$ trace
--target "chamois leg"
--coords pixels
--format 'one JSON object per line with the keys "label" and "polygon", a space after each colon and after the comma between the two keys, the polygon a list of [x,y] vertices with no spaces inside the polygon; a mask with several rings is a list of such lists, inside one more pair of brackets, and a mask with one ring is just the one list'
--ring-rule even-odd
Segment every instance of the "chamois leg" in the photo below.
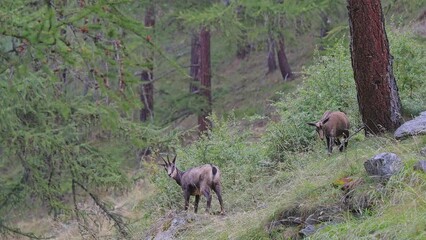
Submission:
{"label": "chamois leg", "polygon": [[188,210],[189,204],[190,195],[189,191],[184,191],[184,198],[185,202],[184,209],[186,211]]}
{"label": "chamois leg", "polygon": [[348,139],[350,134],[349,131],[350,130],[345,130],[344,133],[344,140],[345,150],[347,148],[348,144],[348,140],[346,139]]}
{"label": "chamois leg", "polygon": [[339,149],[341,153],[345,148],[346,150],[348,143],[348,141],[347,140],[349,136],[349,132],[348,130],[344,130],[343,133],[343,144],[339,144]]}
{"label": "chamois leg", "polygon": [[340,142],[340,138],[336,137],[334,141],[334,143],[337,147],[338,146],[340,152],[342,152],[344,148],[343,149],[343,145],[341,141]]}
{"label": "chamois leg", "polygon": [[196,195],[195,197],[194,208],[194,212],[197,213],[198,209],[199,202],[200,198],[200,195]]}
{"label": "chamois leg", "polygon": [[333,142],[333,138],[331,137],[326,137],[327,147],[329,155],[330,154],[332,153]]}
{"label": "chamois leg", "polygon": [[223,202],[221,194],[221,187],[220,183],[216,184],[215,183],[213,190],[216,194],[218,198],[218,200],[220,204],[221,210],[220,214],[224,214]]}
{"label": "chamois leg", "polygon": [[209,213],[209,211],[211,207],[211,205],[212,197],[210,193],[210,189],[208,188],[207,188],[202,191],[204,196],[205,196],[207,200],[207,204],[206,213]]}

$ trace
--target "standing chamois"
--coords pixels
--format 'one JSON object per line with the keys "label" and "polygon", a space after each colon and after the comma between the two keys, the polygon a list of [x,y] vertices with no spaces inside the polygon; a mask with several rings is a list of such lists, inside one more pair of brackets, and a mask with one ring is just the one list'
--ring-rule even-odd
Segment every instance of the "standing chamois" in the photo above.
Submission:
{"label": "standing chamois", "polygon": [[[327,145],[328,153],[330,154],[332,153],[333,143],[339,146],[339,150],[343,152],[343,149],[347,147],[348,143],[349,131],[350,125],[349,120],[344,112],[338,111],[326,111],[318,122],[314,123],[308,123],[308,125],[315,126],[318,134],[321,140],[323,140],[325,135]],[[344,137],[344,144],[342,145],[340,141],[340,137]]]}
{"label": "standing chamois", "polygon": [[207,204],[206,213],[209,213],[210,208],[212,199],[211,190],[215,192],[218,198],[220,204],[221,210],[220,214],[224,214],[223,202],[221,194],[220,171],[218,167],[211,164],[207,164],[197,167],[191,168],[184,172],[178,169],[175,164],[176,158],[176,154],[174,158],[171,163],[168,158],[166,162],[166,160],[160,156],[164,162],[164,164],[160,164],[164,167],[170,177],[174,179],[181,187],[183,191],[185,203],[185,211],[188,210],[190,196],[195,195],[194,212],[197,213],[199,200],[201,195],[205,196],[207,200]]}

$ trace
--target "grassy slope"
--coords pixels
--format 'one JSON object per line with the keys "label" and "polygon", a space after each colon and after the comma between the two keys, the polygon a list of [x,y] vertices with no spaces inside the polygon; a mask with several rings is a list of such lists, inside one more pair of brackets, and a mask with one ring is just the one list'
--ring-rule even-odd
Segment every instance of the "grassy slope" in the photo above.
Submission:
{"label": "grassy slope", "polygon": [[[283,218],[282,213],[297,209],[295,216],[306,217],[317,209],[342,208],[343,191],[333,186],[334,182],[343,176],[364,179],[359,196],[368,196],[376,205],[369,209],[361,209],[357,214],[353,214],[349,211],[334,213],[333,218],[336,222],[317,232],[312,239],[351,239],[363,237],[370,238],[376,237],[388,239],[403,239],[424,238],[426,234],[424,227],[426,223],[426,193],[425,175],[413,171],[412,167],[415,161],[421,158],[418,153],[426,143],[426,137],[414,138],[400,142],[384,137],[376,137],[352,141],[347,152],[343,153],[336,153],[328,157],[322,145],[313,152],[298,156],[299,162],[293,171],[278,171],[272,176],[267,176],[253,184],[252,188],[237,194],[225,194],[225,202],[228,211],[226,216],[211,216],[189,224],[178,235],[178,239],[259,239],[271,237],[281,239],[294,236],[301,228],[279,226],[271,229],[271,223]],[[394,152],[401,157],[405,165],[403,173],[394,177],[378,196],[376,190],[378,184],[370,179],[363,169],[363,163],[368,159],[381,152]],[[235,210],[231,207],[237,202],[245,203],[245,208]]]}
{"label": "grassy slope", "polygon": [[[282,239],[297,237],[301,226],[286,226],[273,223],[286,217],[300,217],[304,218],[319,209],[329,209],[342,208],[342,211],[329,213],[333,220],[333,224],[324,224],[324,228],[310,238],[317,239],[353,239],[357,238],[404,239],[423,239],[426,235],[424,226],[426,222],[425,175],[412,170],[413,163],[422,158],[419,154],[420,149],[426,145],[426,137],[413,138],[400,142],[393,140],[391,136],[367,138],[358,135],[350,144],[348,151],[344,153],[335,153],[331,156],[326,155],[323,144],[317,142],[314,152],[294,155],[294,165],[290,172],[285,166],[278,167],[276,172],[270,175],[263,176],[250,187],[236,192],[225,192],[226,216],[210,216],[198,217],[181,228],[175,237],[179,239],[261,239],[265,238]],[[269,76],[265,76],[264,56],[260,55],[253,55],[247,60],[235,60],[219,71],[224,81],[217,81],[213,87],[224,94],[215,101],[217,112],[221,114],[236,108],[237,116],[256,114],[269,114],[262,106],[266,106],[268,99],[274,98],[276,91],[291,91],[300,81],[289,83],[280,82],[279,72]],[[402,158],[405,167],[402,173],[392,178],[387,186],[383,187],[369,178],[366,174],[362,163],[380,152],[395,152]],[[333,183],[344,176],[362,180],[349,202],[344,203],[345,193],[338,188],[333,187]],[[295,52],[289,56],[292,61],[298,59]],[[218,209],[217,200],[213,199],[213,208]],[[216,106],[225,106],[223,111]],[[368,207],[363,206],[367,203]]]}

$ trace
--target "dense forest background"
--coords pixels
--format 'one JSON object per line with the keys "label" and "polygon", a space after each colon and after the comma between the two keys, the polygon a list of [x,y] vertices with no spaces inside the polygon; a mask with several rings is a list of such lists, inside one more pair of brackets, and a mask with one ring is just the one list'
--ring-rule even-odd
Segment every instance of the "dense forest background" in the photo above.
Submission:
{"label": "dense forest background", "polygon": [[[346,152],[327,155],[322,142],[318,140],[314,130],[306,124],[320,118],[324,111],[342,109],[348,114],[354,132],[362,125],[351,61],[347,1],[266,1],[246,0],[214,1],[130,1],[53,0],[47,1],[1,0],[0,8],[0,235],[7,239],[45,238],[64,239],[139,239],[143,238],[214,239],[302,239],[298,222],[282,223],[282,219],[303,218],[322,211],[328,218],[310,238],[317,239],[357,238],[406,239],[423,239],[426,233],[425,175],[411,170],[419,152],[426,144],[426,137],[419,136],[400,142],[387,133],[367,137],[362,134],[354,135]],[[382,7],[404,119],[408,120],[426,109],[426,2],[419,0],[381,0]],[[181,189],[157,164],[159,154],[177,155],[177,164],[182,170],[206,163],[213,163],[221,169],[226,216],[182,213],[183,201]],[[382,151],[396,152],[404,159],[405,170],[384,186],[374,184],[362,170],[363,161]],[[351,199],[343,199],[343,192],[334,186],[339,179],[363,179]],[[213,209],[218,209],[217,201],[213,199]]]}

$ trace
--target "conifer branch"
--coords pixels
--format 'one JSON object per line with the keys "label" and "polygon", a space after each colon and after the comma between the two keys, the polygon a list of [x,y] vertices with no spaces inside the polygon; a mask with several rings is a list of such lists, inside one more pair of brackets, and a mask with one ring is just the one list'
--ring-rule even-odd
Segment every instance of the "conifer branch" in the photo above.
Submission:
{"label": "conifer branch", "polygon": [[98,198],[98,196],[91,192],[83,185],[77,181],[74,180],[75,184],[76,184],[82,188],[85,192],[89,194],[89,195],[98,207],[106,214],[109,219],[113,220],[115,226],[118,230],[121,235],[125,238],[128,238],[130,234],[129,234],[127,226],[125,224],[119,215],[111,212],[107,209],[106,205]]}
{"label": "conifer branch", "polygon": [[46,237],[42,237],[38,236],[33,233],[24,232],[22,231],[18,228],[14,228],[4,225],[0,220],[0,232],[2,229],[6,231],[7,232],[3,234],[9,233],[17,235],[19,235],[32,239],[53,239],[54,237],[55,236]]}

